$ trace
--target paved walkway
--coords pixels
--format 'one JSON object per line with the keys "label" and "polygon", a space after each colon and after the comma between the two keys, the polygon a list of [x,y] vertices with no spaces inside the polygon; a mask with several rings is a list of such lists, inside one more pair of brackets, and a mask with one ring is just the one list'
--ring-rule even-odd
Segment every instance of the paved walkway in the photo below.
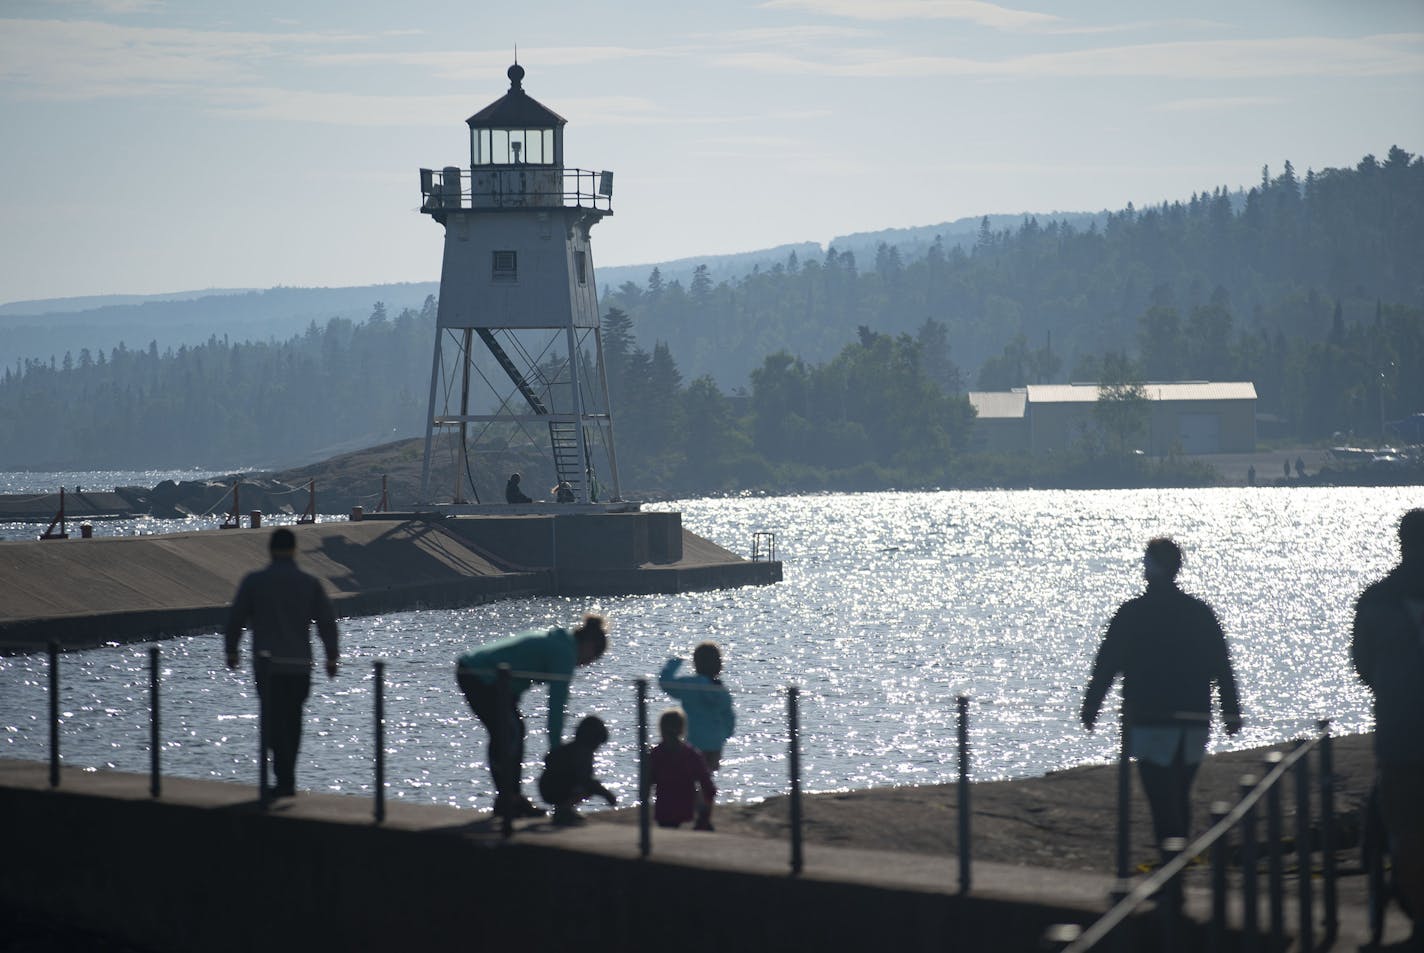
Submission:
{"label": "paved walkway", "polygon": [[[1087,925],[1108,907],[1114,879],[1104,874],[984,862],[973,864],[971,895],[977,900],[1004,904],[1002,916],[1047,915]],[[952,896],[959,892],[959,869],[954,856],[842,848],[806,844],[802,882],[852,885]],[[781,878],[790,874],[790,845],[769,839],[654,828],[650,862]],[[517,842],[626,860],[639,855],[637,827],[600,821],[595,813],[588,824],[574,829],[556,828],[544,821],[520,821],[513,834]],[[384,828],[466,838],[493,843],[502,837],[489,815],[444,806],[408,803],[398,800],[388,804]],[[273,816],[370,829],[374,824],[372,798],[302,792],[298,797],[275,802],[267,811]],[[180,778],[164,778],[161,801],[190,808],[259,810],[253,786]],[[66,768],[62,772],[60,793],[132,801],[150,801],[149,780],[143,775]],[[1355,875],[1341,879],[1340,935],[1333,945],[1316,949],[1355,950],[1369,938],[1362,876]],[[0,759],[0,787],[41,791],[49,787],[48,764]],[[1189,915],[1203,922],[1210,907],[1204,868],[1192,871],[1187,894]],[[1408,924],[1397,910],[1391,910],[1385,937],[1388,950],[1408,934]],[[1295,880],[1289,880],[1285,919],[1288,935],[1296,935]],[[1232,922],[1240,923],[1239,895],[1234,893],[1229,913]],[[1321,942],[1319,887],[1315,899],[1316,941]],[[1262,924],[1266,922],[1266,905],[1262,901]]]}

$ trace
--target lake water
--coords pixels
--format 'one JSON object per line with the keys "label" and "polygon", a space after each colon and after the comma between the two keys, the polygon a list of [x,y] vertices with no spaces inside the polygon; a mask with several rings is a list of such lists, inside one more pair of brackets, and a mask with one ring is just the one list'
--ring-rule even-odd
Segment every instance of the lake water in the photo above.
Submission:
{"label": "lake water", "polygon": [[[1113,608],[1140,590],[1140,547],[1153,535],[1172,534],[1186,549],[1182,586],[1214,603],[1229,638],[1243,700],[1246,730],[1234,740],[1214,732],[1213,749],[1250,747],[1296,737],[1327,716],[1342,735],[1369,730],[1369,698],[1348,667],[1349,623],[1354,597],[1396,561],[1395,526],[1404,510],[1424,504],[1421,488],[1258,488],[1176,490],[880,493],[679,501],[651,508],[681,509],[686,526],[745,556],[755,530],[774,531],[786,581],[775,586],[682,595],[509,601],[462,610],[420,611],[342,621],[344,669],[334,682],[316,676],[297,779],[300,788],[369,795],[372,783],[372,661],[386,660],[388,797],[482,808],[490,805],[484,734],[454,684],[453,659],[469,646],[523,629],[572,622],[587,608],[605,611],[612,621],[610,651],[572,684],[568,726],[583,713],[600,713],[613,733],[598,766],[609,786],[625,797],[636,788],[634,678],[654,674],[669,654],[687,655],[702,638],[722,644],[739,730],[726,750],[718,781],[729,800],[757,799],[785,791],[786,685],[800,686],[804,775],[810,791],[947,782],[955,779],[955,695],[969,694],[975,780],[1030,776],[1115,756],[1115,718],[1107,714],[1094,735],[1083,732],[1075,717],[1093,654]],[[164,770],[177,775],[256,782],[254,698],[248,675],[223,668],[220,636],[212,634],[162,642]],[[62,656],[63,753],[67,765],[147,770],[147,646],[135,644]],[[0,659],[0,757],[47,758],[46,659],[23,655]],[[531,733],[525,777],[533,779],[544,751],[543,692],[536,687],[523,702]],[[668,701],[653,687],[649,707],[653,722]],[[95,531],[133,532],[118,524]]]}

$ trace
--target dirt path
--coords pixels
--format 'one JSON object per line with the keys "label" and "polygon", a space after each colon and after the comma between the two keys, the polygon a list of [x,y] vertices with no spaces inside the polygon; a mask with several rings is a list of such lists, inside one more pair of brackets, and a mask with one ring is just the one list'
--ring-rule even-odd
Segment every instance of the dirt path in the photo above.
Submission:
{"label": "dirt path", "polygon": [[[1081,767],[1029,779],[973,784],[971,790],[973,852],[976,859],[1053,868],[1111,872],[1115,869],[1117,767],[1113,765]],[[805,796],[803,837],[806,843],[926,853],[957,852],[957,794],[954,784],[918,787],[895,787]],[[1343,840],[1353,845],[1361,806],[1367,797],[1373,774],[1372,736],[1362,735],[1334,739],[1335,804]],[[1262,774],[1261,762],[1268,751],[1289,751],[1290,744],[1210,756],[1201,769],[1194,790],[1195,833],[1207,827],[1211,801],[1236,799],[1239,780],[1243,774]],[[717,831],[782,839],[789,838],[788,799],[778,796],[756,804],[718,805],[714,818]],[[1154,860],[1149,815],[1133,771],[1133,862],[1146,864]],[[636,823],[636,811],[622,810],[598,815],[622,823]],[[1287,830],[1293,830],[1293,784],[1284,796]],[[1315,760],[1312,756],[1312,798],[1316,797]]]}

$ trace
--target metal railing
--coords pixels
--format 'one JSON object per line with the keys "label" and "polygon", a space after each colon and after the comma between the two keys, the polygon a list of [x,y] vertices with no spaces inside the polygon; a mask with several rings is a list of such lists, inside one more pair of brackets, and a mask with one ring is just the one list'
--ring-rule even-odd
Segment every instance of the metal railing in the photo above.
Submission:
{"label": "metal railing", "polygon": [[[1056,924],[1044,939],[1062,953],[1085,953],[1114,933],[1149,899],[1159,899],[1163,933],[1160,948],[1168,952],[1179,948],[1183,871],[1194,858],[1209,855],[1211,865],[1211,909],[1208,927],[1208,950],[1222,950],[1226,944],[1229,853],[1229,835],[1239,829],[1239,884],[1242,909],[1240,950],[1253,951],[1260,947],[1259,845],[1257,834],[1258,806],[1265,801],[1269,949],[1283,949],[1285,897],[1280,785],[1288,772],[1295,778],[1295,843],[1297,875],[1298,949],[1314,949],[1314,935],[1311,800],[1309,753],[1319,751],[1319,838],[1322,921],[1326,946],[1335,941],[1339,931],[1334,838],[1334,776],[1329,720],[1317,722],[1317,736],[1299,743],[1289,754],[1269,752],[1264,759],[1265,777],[1242,776],[1237,804],[1213,802],[1211,827],[1190,844],[1172,837],[1160,845],[1165,861],[1161,867],[1130,890],[1114,892],[1121,897],[1105,915],[1081,932],[1072,925]],[[1119,887],[1124,886],[1125,828],[1119,820]],[[1124,742],[1120,778],[1126,777],[1127,748]]]}
{"label": "metal railing", "polygon": [[[802,874],[805,865],[801,749],[800,689],[793,685],[786,688],[788,779],[790,826],[790,867],[792,875]],[[958,887],[961,895],[970,892],[972,855],[969,834],[969,696],[956,696],[956,731],[958,746]],[[646,858],[651,854],[652,844],[647,695],[650,678],[635,678],[634,682],[638,749],[638,830],[639,856]],[[374,774],[373,817],[377,825],[386,819],[385,782],[384,686],[386,663],[376,659],[372,664],[374,723],[374,751],[372,761]],[[61,725],[59,643],[53,640],[47,644],[49,667],[49,782],[53,789],[61,785],[60,729]],[[150,712],[150,793],[154,799],[161,797],[160,750],[160,683],[159,647],[149,648]],[[570,679],[568,674],[518,671],[501,664],[493,669],[460,667],[458,671],[494,676],[500,712],[513,711],[513,700],[507,697],[515,677],[546,682]],[[265,806],[269,801],[267,723],[265,707],[259,700],[257,724],[258,756],[258,801]],[[254,656],[255,671],[262,672],[272,665],[312,664],[312,659],[276,658],[263,651]],[[511,814],[497,818],[504,837],[514,834]],[[724,690],[719,686],[708,686],[701,690]]]}
{"label": "metal railing", "polygon": [[611,213],[611,172],[529,165],[481,167],[473,176],[469,168],[420,169],[421,211],[436,214],[448,210],[541,208],[582,208]]}

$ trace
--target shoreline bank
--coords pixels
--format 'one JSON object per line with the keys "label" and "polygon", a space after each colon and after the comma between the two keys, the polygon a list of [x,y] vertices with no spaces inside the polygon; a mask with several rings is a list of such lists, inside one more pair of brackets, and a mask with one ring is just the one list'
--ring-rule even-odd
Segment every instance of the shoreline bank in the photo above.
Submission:
{"label": "shoreline bank", "polygon": [[[970,784],[971,836],[975,859],[1108,874],[1115,869],[1117,770],[1117,764],[1080,765],[1034,777]],[[958,788],[953,783],[864,789],[803,795],[803,839],[808,843],[924,854],[957,853]],[[1335,785],[1334,801],[1340,835],[1339,850],[1351,849],[1357,841],[1360,816],[1375,776],[1372,733],[1332,738]],[[1193,832],[1200,833],[1208,827],[1211,802],[1237,800],[1242,776],[1262,776],[1265,755],[1292,749],[1294,741],[1254,748],[1206,755],[1193,787]],[[717,832],[776,839],[790,838],[789,798],[778,796],[754,803],[717,805],[713,819]],[[1134,865],[1155,863],[1150,817],[1134,767],[1131,822]],[[629,808],[588,815],[618,824],[636,824],[636,810]]]}

